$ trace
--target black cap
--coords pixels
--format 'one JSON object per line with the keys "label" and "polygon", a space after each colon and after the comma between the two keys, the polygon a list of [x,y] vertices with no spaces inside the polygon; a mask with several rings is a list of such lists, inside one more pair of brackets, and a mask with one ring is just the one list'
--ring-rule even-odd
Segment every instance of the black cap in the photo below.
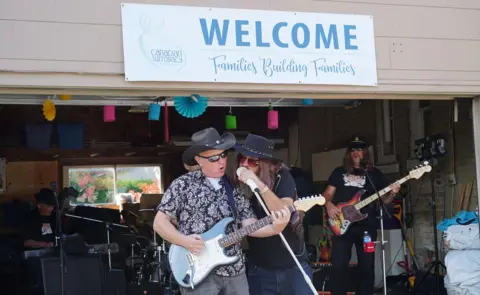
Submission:
{"label": "black cap", "polygon": [[43,204],[47,205],[54,206],[56,205],[56,201],[55,199],[56,197],[54,191],[50,189],[46,188],[42,188],[39,192],[35,194],[35,196],[37,204]]}
{"label": "black cap", "polygon": [[367,148],[367,145],[365,141],[360,136],[356,135],[352,137],[352,138],[347,145],[348,149],[363,149]]}

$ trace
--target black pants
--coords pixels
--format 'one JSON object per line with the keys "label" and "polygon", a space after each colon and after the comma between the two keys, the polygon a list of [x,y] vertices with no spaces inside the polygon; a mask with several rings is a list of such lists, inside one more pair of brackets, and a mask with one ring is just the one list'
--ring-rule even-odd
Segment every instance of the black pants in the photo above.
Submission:
{"label": "black pants", "polygon": [[[368,231],[373,241],[375,241],[377,236],[377,230],[371,228],[353,225],[344,235],[332,237],[332,295],[344,295],[348,292],[355,291],[357,295],[372,295],[374,290],[374,281],[375,277],[374,270],[375,262],[374,264],[375,253],[365,253],[363,249],[363,239],[364,231]],[[348,273],[349,261],[350,263],[352,245],[355,245],[358,260],[357,277],[353,278],[346,277]],[[355,280],[357,283],[357,290],[347,290],[349,284],[346,283],[347,280]]]}

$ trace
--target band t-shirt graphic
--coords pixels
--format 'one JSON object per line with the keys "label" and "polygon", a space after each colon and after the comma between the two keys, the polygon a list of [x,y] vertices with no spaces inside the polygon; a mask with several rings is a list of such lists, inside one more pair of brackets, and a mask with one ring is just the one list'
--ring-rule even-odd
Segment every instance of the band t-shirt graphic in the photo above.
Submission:
{"label": "band t-shirt graphic", "polygon": [[50,223],[43,223],[42,225],[41,232],[42,236],[47,235],[49,235],[53,233],[53,231],[52,231]]}
{"label": "band t-shirt graphic", "polygon": [[344,186],[349,187],[364,188],[364,187],[366,183],[366,176],[364,175],[354,175],[345,173],[343,174]]}
{"label": "band t-shirt graphic", "polygon": [[53,214],[50,216],[42,216],[36,208],[28,214],[24,221],[24,228],[23,230],[24,240],[32,240],[44,242],[55,242],[55,236],[54,232],[56,224],[55,215]]}
{"label": "band t-shirt graphic", "polygon": [[[370,181],[366,176],[363,170],[355,169],[353,174],[348,173],[342,165],[333,171],[328,180],[328,184],[336,188],[336,191],[332,201],[336,205],[340,203],[349,201],[353,198],[355,194],[362,190],[366,190],[361,198],[362,200],[370,196],[375,193]],[[353,224],[352,226],[358,225],[359,226],[378,227],[378,220],[376,210],[376,202],[373,202],[361,210],[362,213],[368,213],[368,218],[359,222]],[[380,191],[382,188],[386,187],[387,183],[381,171],[376,168],[372,168],[369,174],[375,185],[376,189]]]}

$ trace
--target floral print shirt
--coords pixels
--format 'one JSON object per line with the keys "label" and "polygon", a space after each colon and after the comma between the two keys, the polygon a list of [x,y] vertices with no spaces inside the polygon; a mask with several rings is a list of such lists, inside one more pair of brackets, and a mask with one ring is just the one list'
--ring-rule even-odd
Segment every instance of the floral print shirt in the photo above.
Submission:
{"label": "floral print shirt", "polygon": [[[166,191],[157,209],[175,219],[177,223],[178,230],[185,235],[198,234],[202,234],[210,229],[221,220],[227,217],[234,217],[228,201],[225,186],[220,180],[220,188],[216,189],[207,177],[199,170],[182,175],[180,178],[175,179]],[[227,234],[232,232],[234,228],[238,229],[241,225],[242,221],[249,218],[256,218],[251,207],[249,200],[235,189],[233,195],[237,211],[237,219],[227,227]],[[215,271],[216,274],[222,276],[235,276],[245,271],[243,256],[239,261],[234,264],[218,267]],[[242,256],[242,251],[239,243],[227,248],[226,252],[228,256]]]}

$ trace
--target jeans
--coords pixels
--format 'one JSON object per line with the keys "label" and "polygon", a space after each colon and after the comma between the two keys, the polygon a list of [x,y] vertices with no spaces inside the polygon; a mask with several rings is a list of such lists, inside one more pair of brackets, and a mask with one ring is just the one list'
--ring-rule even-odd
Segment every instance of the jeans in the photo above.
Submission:
{"label": "jeans", "polygon": [[[300,295],[311,294],[312,292],[309,286],[305,281],[303,275],[296,265],[290,268],[286,269],[271,270],[258,267],[250,264],[248,272],[248,282],[250,290],[250,294],[255,295]],[[312,279],[312,270],[307,261],[299,260],[306,274]]]}
{"label": "jeans", "polygon": [[206,278],[206,279],[193,289],[188,289],[181,287],[180,290],[182,295],[249,295],[248,282],[245,273],[238,274],[240,275],[229,277],[224,277],[213,274]]}
{"label": "jeans", "polygon": [[[374,271],[375,263],[374,264],[375,253],[365,253],[363,249],[363,239],[364,231],[368,231],[373,241],[375,241],[377,236],[377,231],[374,229],[358,226],[352,226],[343,236],[332,236],[332,295],[344,295],[348,292],[356,291],[355,295],[372,295],[374,292],[374,283],[375,275]],[[351,257],[351,253],[352,245],[355,245],[358,261],[357,270],[358,278],[351,278],[347,277],[349,264]],[[347,280],[356,280],[358,284],[356,290],[347,290],[348,286],[345,282]]]}

